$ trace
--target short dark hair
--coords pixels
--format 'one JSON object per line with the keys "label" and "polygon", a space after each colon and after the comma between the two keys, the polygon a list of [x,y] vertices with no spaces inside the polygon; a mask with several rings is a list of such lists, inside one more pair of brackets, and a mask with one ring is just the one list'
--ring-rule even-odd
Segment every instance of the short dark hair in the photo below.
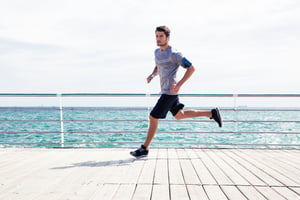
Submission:
{"label": "short dark hair", "polygon": [[170,30],[167,26],[160,26],[156,27],[155,33],[156,31],[163,32],[164,32],[167,37],[169,36],[171,31]]}

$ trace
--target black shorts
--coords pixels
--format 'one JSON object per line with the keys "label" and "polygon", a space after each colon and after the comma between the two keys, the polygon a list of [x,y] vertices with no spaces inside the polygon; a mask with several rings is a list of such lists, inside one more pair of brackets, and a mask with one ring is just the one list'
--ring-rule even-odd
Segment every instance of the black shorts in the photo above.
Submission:
{"label": "black shorts", "polygon": [[151,116],[157,119],[165,119],[169,110],[172,114],[174,117],[178,112],[179,110],[183,109],[184,105],[184,104],[179,103],[179,100],[178,95],[172,95],[162,94],[158,101],[153,109],[150,114]]}

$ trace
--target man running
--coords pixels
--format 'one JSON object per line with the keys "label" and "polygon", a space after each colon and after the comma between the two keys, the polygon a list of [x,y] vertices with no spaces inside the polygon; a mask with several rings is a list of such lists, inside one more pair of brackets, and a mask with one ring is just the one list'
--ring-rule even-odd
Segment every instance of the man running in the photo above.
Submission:
{"label": "man running", "polygon": [[[178,94],[181,87],[191,76],[194,73],[195,69],[191,62],[187,58],[183,57],[181,53],[177,51],[169,45],[170,33],[170,29],[165,26],[158,26],[155,31],[157,45],[159,48],[155,50],[155,61],[156,65],[152,73],[147,78],[147,83],[150,83],[155,76],[159,75],[160,79],[161,91],[161,95],[159,99],[150,114],[149,119],[149,126],[146,139],[144,143],[135,151],[130,152],[131,155],[137,158],[147,156],[149,151],[149,146],[156,132],[158,125],[159,119],[164,119],[169,111],[171,112],[175,119],[179,120],[187,118],[202,117],[207,117],[214,120],[218,123],[219,127],[222,127],[222,120],[218,108],[210,110],[183,110],[184,105],[179,102]],[[176,82],[176,74],[178,70],[179,66],[181,66],[187,70],[180,81]]]}

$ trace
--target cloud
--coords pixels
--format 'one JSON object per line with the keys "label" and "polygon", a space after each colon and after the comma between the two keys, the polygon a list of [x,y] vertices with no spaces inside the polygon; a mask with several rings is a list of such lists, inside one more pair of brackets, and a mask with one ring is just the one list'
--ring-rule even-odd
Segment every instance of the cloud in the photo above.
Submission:
{"label": "cloud", "polygon": [[7,54],[27,52],[37,53],[44,52],[53,52],[61,50],[61,48],[55,45],[49,44],[35,43],[23,41],[18,41],[13,39],[5,38],[1,38],[0,36],[0,44],[1,44],[0,48],[0,52],[3,56],[3,54]]}

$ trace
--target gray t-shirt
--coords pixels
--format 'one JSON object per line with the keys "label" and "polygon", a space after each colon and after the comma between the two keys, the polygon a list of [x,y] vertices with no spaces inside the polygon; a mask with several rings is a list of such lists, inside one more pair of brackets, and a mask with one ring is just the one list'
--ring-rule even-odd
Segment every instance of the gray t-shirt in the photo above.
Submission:
{"label": "gray t-shirt", "polygon": [[186,68],[190,67],[192,64],[186,58],[182,56],[182,54],[174,49],[170,46],[165,50],[163,51],[159,48],[155,50],[155,59],[156,65],[158,68],[158,72],[160,77],[161,93],[164,94],[173,95],[177,95],[175,94],[170,92],[170,88],[172,84],[176,83],[176,74],[178,70],[179,66]]}

